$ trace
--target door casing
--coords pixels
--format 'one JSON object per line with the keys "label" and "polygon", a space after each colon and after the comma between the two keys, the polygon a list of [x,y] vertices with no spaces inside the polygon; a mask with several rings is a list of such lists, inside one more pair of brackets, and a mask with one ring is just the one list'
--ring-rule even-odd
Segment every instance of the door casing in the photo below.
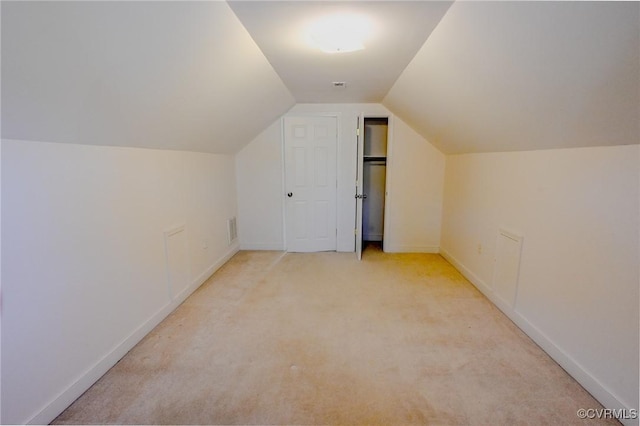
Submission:
{"label": "door casing", "polygon": [[357,258],[361,261],[362,255],[362,199],[357,196],[363,194],[364,141],[364,118],[385,118],[388,120],[387,135],[387,142],[386,165],[387,171],[385,185],[384,226],[385,239],[383,237],[383,252],[387,243],[388,235],[390,235],[389,228],[390,204],[390,192],[392,175],[391,171],[392,163],[393,135],[393,118],[391,114],[367,114],[363,112],[358,115],[357,122],[357,153],[356,176],[355,191],[354,198],[356,202],[355,233],[355,250]]}

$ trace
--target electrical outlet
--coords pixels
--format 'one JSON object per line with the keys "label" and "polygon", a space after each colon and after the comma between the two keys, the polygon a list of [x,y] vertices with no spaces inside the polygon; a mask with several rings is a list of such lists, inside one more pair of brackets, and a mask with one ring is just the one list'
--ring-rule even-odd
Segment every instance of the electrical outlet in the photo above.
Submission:
{"label": "electrical outlet", "polygon": [[203,239],[202,242],[202,249],[204,250],[208,249],[208,241],[205,239]]}
{"label": "electrical outlet", "polygon": [[482,245],[480,244],[478,244],[477,248],[477,252],[479,255],[482,254]]}

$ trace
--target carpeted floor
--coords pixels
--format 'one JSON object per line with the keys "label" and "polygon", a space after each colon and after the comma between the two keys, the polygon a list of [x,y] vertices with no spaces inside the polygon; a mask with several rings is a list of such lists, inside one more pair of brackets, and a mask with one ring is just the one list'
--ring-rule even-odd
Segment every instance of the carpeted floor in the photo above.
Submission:
{"label": "carpeted floor", "polygon": [[323,253],[239,252],[222,268],[82,396],[54,421],[58,424],[332,424],[537,425],[604,424],[608,421],[579,420],[575,412],[580,408],[598,408],[602,406],[527,337],[438,254],[387,254],[370,247],[359,263],[353,253]]}

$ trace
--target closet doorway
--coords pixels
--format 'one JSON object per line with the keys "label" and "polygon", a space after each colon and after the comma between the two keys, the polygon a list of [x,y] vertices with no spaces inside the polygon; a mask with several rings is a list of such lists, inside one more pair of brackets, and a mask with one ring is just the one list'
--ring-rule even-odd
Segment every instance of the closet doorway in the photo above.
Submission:
{"label": "closet doorway", "polygon": [[363,249],[369,244],[375,245],[382,249],[384,245],[384,237],[385,209],[387,197],[387,169],[389,130],[389,117],[373,117],[361,116],[358,125],[358,155],[356,193],[356,252],[359,260],[361,258]]}

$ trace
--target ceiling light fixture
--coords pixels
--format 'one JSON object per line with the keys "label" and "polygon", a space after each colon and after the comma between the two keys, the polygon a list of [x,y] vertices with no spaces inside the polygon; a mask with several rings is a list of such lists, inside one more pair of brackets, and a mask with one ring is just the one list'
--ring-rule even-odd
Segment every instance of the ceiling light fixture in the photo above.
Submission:
{"label": "ceiling light fixture", "polygon": [[346,53],[361,50],[365,48],[363,43],[370,31],[370,26],[368,21],[361,16],[353,15],[332,15],[319,20],[312,24],[308,32],[308,39],[310,43],[324,52],[329,53]]}

